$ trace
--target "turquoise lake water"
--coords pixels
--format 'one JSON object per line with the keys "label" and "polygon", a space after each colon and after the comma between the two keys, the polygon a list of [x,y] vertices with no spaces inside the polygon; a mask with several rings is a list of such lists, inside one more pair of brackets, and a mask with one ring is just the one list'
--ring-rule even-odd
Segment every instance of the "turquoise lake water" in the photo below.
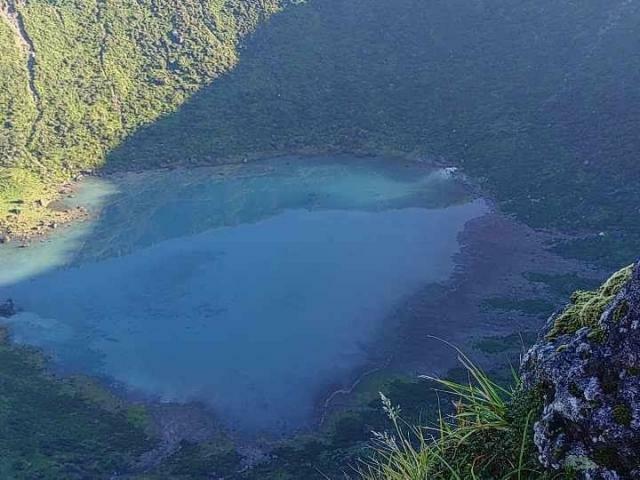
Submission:
{"label": "turquoise lake water", "polygon": [[319,402],[332,386],[346,385],[372,357],[371,350],[388,324],[384,321],[395,306],[427,283],[446,281],[454,269],[453,257],[460,249],[457,238],[466,222],[487,212],[486,203],[472,198],[448,172],[391,160],[341,157],[304,159],[284,158],[239,166],[151,172],[84,181],[73,202],[91,205],[96,219],[57,232],[51,239],[25,249],[9,246],[0,247],[0,301],[11,297],[22,311],[6,321],[15,342],[42,347],[61,371],[89,373],[110,380],[136,394],[162,401],[203,402],[230,428],[251,432],[282,432],[308,426]]}

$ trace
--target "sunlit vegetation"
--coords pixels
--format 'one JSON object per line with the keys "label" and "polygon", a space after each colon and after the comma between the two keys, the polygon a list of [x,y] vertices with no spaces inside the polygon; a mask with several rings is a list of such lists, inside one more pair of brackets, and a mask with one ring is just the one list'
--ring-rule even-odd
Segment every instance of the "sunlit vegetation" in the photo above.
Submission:
{"label": "sunlit vegetation", "polygon": [[[18,31],[15,18],[5,14],[0,18],[0,168],[21,168],[38,176],[43,185],[53,185],[65,181],[84,170],[93,170],[102,166],[107,152],[138,127],[174,110],[200,87],[213,81],[237,63],[239,39],[279,8],[279,0],[263,0],[259,2],[209,0],[122,2],[72,0],[56,1],[35,0],[27,3],[14,1],[18,17],[24,26],[24,32]],[[22,185],[5,185],[13,179],[5,175],[0,193],[0,223],[17,223],[11,218],[7,219],[7,192],[15,192]],[[25,213],[31,205],[25,204]]]}
{"label": "sunlit vegetation", "polygon": [[[537,2],[442,0],[326,0],[292,1],[283,12],[268,19],[285,4],[279,0],[139,0],[32,0],[16,3],[31,45],[26,44],[8,17],[0,17],[0,225],[26,228],[49,217],[43,206],[55,195],[57,185],[84,170],[113,170],[234,160],[291,152],[346,151],[396,155],[460,166],[504,210],[534,226],[588,234],[555,246],[557,252],[607,265],[631,261],[640,249],[639,190],[634,180],[640,178],[639,144],[640,64],[639,7],[632,2]],[[442,478],[544,479],[532,451],[531,428],[539,404],[517,386],[504,387],[467,361],[470,382],[439,383],[457,401],[455,413],[433,411],[439,397],[426,381],[395,381],[385,385],[387,418],[372,398],[348,414],[335,417],[320,435],[278,446],[269,461],[244,472],[236,451],[216,445],[184,444],[161,465],[139,478],[205,478],[216,470],[230,478],[318,479],[339,476],[364,454],[372,429],[380,432],[377,454],[361,467],[366,479]],[[0,352],[0,478],[104,478],[126,469],[155,444],[145,431],[145,413],[123,405],[107,406],[83,386],[51,377],[38,354],[1,343]],[[599,290],[579,292],[557,320],[554,336],[592,326],[624,278],[618,275]],[[551,306],[544,301],[501,298],[487,303],[487,308],[539,314]],[[556,288],[587,289],[584,278],[540,275],[529,279]],[[485,340],[478,348],[493,354],[520,347],[519,337]],[[436,420],[422,429],[423,418]]]}
{"label": "sunlit vegetation", "polygon": [[455,411],[451,415],[441,412],[430,426],[414,426],[402,419],[400,406],[395,406],[390,399],[382,395],[383,407],[395,427],[391,432],[377,433],[374,445],[376,453],[371,460],[365,461],[361,471],[362,478],[366,480],[421,480],[428,479],[457,480],[480,479],[521,480],[545,480],[567,478],[566,474],[549,474],[537,463],[533,438],[533,423],[542,406],[541,399],[535,392],[523,391],[516,376],[512,388],[506,388],[495,382],[484,372],[463,355],[461,359],[469,374],[469,382],[461,383],[445,380],[437,380],[444,394],[454,397]]}
{"label": "sunlit vegetation", "polygon": [[[284,12],[260,22],[284,4],[281,0],[156,2],[114,3],[100,0],[52,2],[37,0],[19,7],[36,52],[34,83],[41,98],[39,109],[26,90],[26,56],[14,42],[2,42],[1,78],[18,78],[0,94],[0,111],[13,111],[9,127],[3,127],[1,164],[29,168],[49,182],[104,165],[104,156],[127,140],[108,157],[107,167],[128,169],[180,163],[205,163],[289,152],[341,151],[388,152],[414,158],[433,158],[464,167],[473,180],[498,199],[503,209],[534,225],[593,234],[557,247],[562,254],[590,259],[606,265],[631,261],[640,243],[637,216],[638,192],[626,180],[639,176],[638,114],[631,106],[640,102],[638,91],[630,86],[639,83],[638,42],[633,26],[640,12],[633,3],[596,2],[589,5],[548,0],[525,6],[504,0],[488,3],[361,0],[287,1]],[[240,37],[262,25],[239,51]],[[10,37],[11,29],[1,23],[0,35]]]}

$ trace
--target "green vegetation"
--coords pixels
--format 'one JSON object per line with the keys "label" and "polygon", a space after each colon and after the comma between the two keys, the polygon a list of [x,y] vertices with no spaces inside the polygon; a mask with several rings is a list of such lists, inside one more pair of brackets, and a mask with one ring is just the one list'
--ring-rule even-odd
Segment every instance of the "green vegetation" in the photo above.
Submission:
{"label": "green vegetation", "polygon": [[489,376],[462,355],[461,360],[469,372],[469,383],[459,383],[446,380],[437,380],[444,392],[455,397],[455,411],[451,416],[440,413],[437,423],[430,427],[415,427],[401,419],[399,407],[394,407],[389,399],[383,396],[384,409],[393,423],[395,430],[394,434],[377,434],[377,455],[362,468],[362,477],[367,480],[478,479],[499,479],[506,480],[568,478],[564,475],[547,474],[537,462],[533,440],[533,424],[542,407],[540,395],[535,392],[526,392],[519,385],[517,379],[514,388],[507,389],[494,382]]}
{"label": "green vegetation", "polygon": [[167,458],[151,473],[137,476],[135,480],[172,479],[207,480],[213,478],[237,478],[238,471],[241,470],[241,459],[232,442],[220,440],[215,442],[196,444],[183,441],[176,452]]}
{"label": "green vegetation", "polygon": [[0,17],[0,167],[7,167],[11,164],[17,168],[26,166],[19,160],[26,155],[25,149],[29,130],[25,126],[30,124],[36,119],[36,107],[33,99],[29,92],[28,72],[26,66],[26,60],[23,48],[11,25]]}
{"label": "green vegetation", "polygon": [[50,185],[46,184],[39,175],[29,170],[20,168],[0,169],[0,218],[6,218],[14,231],[21,232],[35,228],[39,225],[56,222],[62,213],[46,207],[50,201],[55,198],[55,192]]}
{"label": "green vegetation", "polygon": [[[363,480],[410,480],[439,479],[544,480],[574,478],[575,471],[550,472],[537,463],[537,451],[533,442],[533,426],[542,409],[543,392],[536,388],[524,388],[515,374],[510,387],[504,387],[504,382],[494,380],[460,352],[460,359],[468,373],[468,381],[435,380],[440,386],[443,394],[454,398],[454,414],[439,413],[434,424],[407,422],[400,415],[400,410],[383,394],[383,406],[394,427],[391,433],[376,434],[375,455],[362,468]],[[567,333],[572,333],[585,326],[591,327],[596,333],[598,320],[606,308],[629,280],[634,266],[629,266],[615,273],[595,291],[579,291],[574,294],[572,301],[557,318],[549,336],[553,337]],[[476,346],[490,353],[499,353],[515,345],[515,336],[483,338]],[[611,412],[618,425],[629,426],[633,416],[630,407],[620,403]],[[602,380],[603,390],[609,394],[620,387],[617,373],[607,371],[607,377]],[[585,395],[576,384],[571,384],[572,394],[577,397]],[[600,452],[604,464],[613,456],[606,448]],[[538,281],[552,280],[545,276],[537,276]],[[623,302],[621,315],[629,306]]]}
{"label": "green vegetation", "polygon": [[633,264],[617,272],[608,279],[601,287],[594,291],[577,291],[572,295],[570,304],[556,317],[553,327],[548,334],[548,338],[554,338],[566,334],[571,334],[584,327],[588,327],[593,330],[592,334],[598,337],[600,333],[598,326],[599,319],[604,312],[606,308],[629,280],[631,277]]}
{"label": "green vegetation", "polygon": [[[56,196],[57,185],[84,170],[114,170],[243,159],[283,153],[349,151],[438,160],[461,167],[504,209],[535,227],[590,234],[555,246],[556,252],[608,265],[630,261],[640,248],[640,191],[631,179],[640,178],[640,117],[630,105],[640,105],[640,37],[635,32],[640,10],[634,2],[541,0],[536,2],[444,0],[310,0],[306,2],[271,0],[144,0],[122,3],[99,0],[0,0],[0,226],[22,231],[51,218],[45,205]],[[407,427],[389,402],[386,419],[371,399],[353,411],[335,418],[321,435],[278,446],[271,462],[242,473],[243,478],[314,479],[337,476],[362,455],[370,430],[397,429],[395,443],[381,435],[382,450],[364,474],[370,479],[423,478],[427,471],[435,478],[545,478],[535,463],[530,436],[538,400],[517,387],[504,388],[467,361],[472,383],[439,382],[459,403],[451,419],[442,414],[435,430]],[[0,344],[0,476],[4,478],[105,478],[126,468],[154,443],[145,434],[146,413],[108,399],[100,388],[77,381],[62,381],[47,374],[39,354],[4,343]],[[207,478],[213,471],[230,478],[238,474],[240,458],[227,446],[185,444],[146,478]],[[598,290],[577,292],[564,312],[557,317],[552,337],[589,325],[597,335],[597,320],[629,275],[623,269]],[[406,424],[417,424],[438,402],[429,382],[392,381],[383,388],[389,397],[400,400]],[[491,300],[486,307],[540,313],[551,306],[541,300]],[[579,280],[537,275],[530,280],[571,289]],[[505,347],[495,340],[486,340],[479,348],[500,353]],[[624,404],[613,412],[620,423],[629,421]]]}
{"label": "green vegetation", "polygon": [[553,251],[567,258],[586,259],[611,269],[636,258],[638,250],[638,244],[635,239],[630,241],[629,234],[635,235],[633,227],[629,230],[626,225],[627,220],[621,218],[620,228],[626,229],[613,232],[612,234],[599,234],[577,239],[559,242],[553,247]]}
{"label": "green vegetation", "polygon": [[[211,473],[231,479],[244,480],[320,480],[344,478],[345,474],[354,477],[359,459],[371,455],[369,444],[372,430],[384,431],[393,428],[391,423],[380,407],[378,391],[382,391],[402,402],[405,417],[411,421],[418,422],[437,413],[438,395],[432,382],[422,379],[383,376],[363,387],[357,395],[359,399],[344,412],[338,412],[329,416],[320,430],[311,434],[299,435],[276,444],[269,453],[268,461],[256,464],[252,469],[243,470],[237,454],[231,449],[225,449],[225,444],[182,444],[180,450],[166,460],[154,471],[139,477],[142,480],[153,480],[171,478],[200,479],[211,478]],[[454,370],[447,377],[460,380],[465,376],[461,370]]]}
{"label": "green vegetation", "polygon": [[146,425],[137,419],[132,423],[130,407],[107,394],[90,382],[80,379],[59,380],[46,372],[43,358],[38,352],[12,346],[3,337],[0,347],[0,477],[4,479],[24,480],[39,479],[48,480],[98,478],[107,478],[107,474],[124,471],[144,452],[153,448],[154,443],[145,432]]}
{"label": "green vegetation", "polygon": [[247,42],[236,69],[193,96],[180,110],[137,132],[109,156],[108,167],[117,168],[197,163],[291,152],[348,151],[398,154],[410,158],[436,159],[460,167],[489,194],[496,196],[503,211],[514,213],[532,226],[590,233],[579,244],[595,241],[595,248],[560,248],[568,255],[591,259],[604,264],[630,262],[640,246],[640,228],[635,221],[640,194],[629,179],[640,176],[638,113],[622,106],[640,102],[639,91],[630,87],[640,82],[638,55],[640,38],[631,33],[640,13],[636,6],[599,1],[589,5],[548,0],[525,5],[507,0],[489,2],[400,0],[312,0],[289,8],[259,29]]}
{"label": "green vegetation", "polygon": [[[122,4],[97,0],[29,1],[3,0],[0,4],[0,171],[11,168],[16,175],[4,175],[0,196],[0,223],[21,231],[21,223],[6,215],[15,192],[25,204],[24,214],[34,207],[28,196],[48,197],[45,186],[53,187],[84,170],[93,170],[103,165],[106,153],[137,128],[173,111],[200,87],[211,82],[237,64],[237,43],[260,22],[279,8],[279,0],[264,0],[257,2],[230,0],[145,1]],[[37,176],[41,185],[22,194],[20,179],[28,174]],[[32,219],[26,218],[23,223],[28,225]]]}
{"label": "green vegetation", "polygon": [[[211,162],[294,152],[344,151],[390,153],[412,158],[434,158],[459,166],[499,201],[502,210],[515,213],[532,226],[591,233],[583,238],[558,245],[558,252],[607,264],[632,260],[640,245],[640,227],[635,220],[640,192],[627,180],[640,176],[638,112],[626,106],[640,103],[638,51],[640,38],[633,33],[640,11],[634,3],[597,1],[591,4],[547,0],[525,5],[505,0],[490,2],[399,0],[260,1],[233,0],[143,1],[121,7],[102,0],[31,1],[17,6],[36,55],[31,82],[37,95],[30,95],[27,52],[19,40],[0,42],[0,111],[4,118],[0,139],[0,165],[34,171],[49,185],[83,170],[105,166],[114,169]],[[240,51],[237,43],[261,21],[284,5],[284,11],[263,24]],[[0,36],[6,40],[16,36],[8,21],[0,21]]]}
{"label": "green vegetation", "polygon": [[[456,479],[550,480],[570,477],[570,471],[555,476],[545,472],[537,463],[532,428],[541,406],[539,392],[524,390],[512,372],[500,370],[486,374],[461,353],[463,368],[449,372],[446,379],[414,379],[373,376],[360,386],[347,410],[330,415],[320,431],[283,441],[274,447],[265,461],[246,469],[233,445],[224,439],[198,444],[182,442],[176,451],[147,471],[128,477],[136,480],[205,479],[214,475],[237,480],[321,480],[361,475],[365,480]],[[35,352],[3,343],[0,347],[0,427],[3,432],[0,444],[0,472],[10,478],[106,478],[114,472],[128,472],[141,454],[154,447],[154,441],[147,436],[148,417],[144,409],[123,403],[90,381],[80,379],[62,380],[46,374],[42,357]],[[490,353],[519,354],[524,337],[531,342],[532,336],[511,336],[483,338],[476,346]],[[599,290],[599,297],[612,297],[628,279],[629,268],[614,274]],[[612,414],[622,426],[630,420],[628,407],[620,404]],[[382,410],[373,391],[378,391],[402,405],[402,413],[387,400]],[[371,445],[371,431],[384,432],[376,436],[373,451]],[[449,405],[455,405],[450,415]]]}
{"label": "green vegetation", "polygon": [[[38,351],[10,345],[4,338],[0,346],[0,478],[21,480],[95,479],[108,479],[115,473],[129,474],[126,478],[141,480],[158,480],[175,479],[196,480],[222,477],[237,480],[284,480],[341,478],[344,472],[351,473],[359,458],[368,454],[368,445],[372,430],[384,431],[392,426],[381,409],[374,390],[382,391],[403,403],[405,418],[414,422],[435,414],[438,398],[431,382],[419,379],[383,378],[361,393],[361,399],[346,412],[330,416],[322,429],[314,434],[298,436],[275,445],[266,462],[258,464],[252,469],[243,469],[240,456],[232,443],[222,438],[199,444],[181,442],[178,450],[144,473],[135,473],[134,466],[142,454],[154,448],[157,441],[148,434],[149,417],[143,408],[120,400],[87,378],[59,378],[48,373],[45,360]],[[460,380],[465,377],[462,371],[452,371],[449,378]]]}

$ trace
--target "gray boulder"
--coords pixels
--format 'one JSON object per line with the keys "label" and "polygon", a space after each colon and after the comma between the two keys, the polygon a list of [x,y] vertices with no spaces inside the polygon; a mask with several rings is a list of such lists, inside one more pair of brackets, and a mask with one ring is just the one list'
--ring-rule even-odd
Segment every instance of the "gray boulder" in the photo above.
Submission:
{"label": "gray boulder", "polygon": [[522,375],[525,387],[540,392],[544,408],[541,417],[535,425],[535,441],[542,464],[549,469],[575,472],[577,478],[595,480],[640,479],[640,265],[635,265],[619,272],[596,292],[578,292],[565,310],[551,317],[542,337],[523,359]]}

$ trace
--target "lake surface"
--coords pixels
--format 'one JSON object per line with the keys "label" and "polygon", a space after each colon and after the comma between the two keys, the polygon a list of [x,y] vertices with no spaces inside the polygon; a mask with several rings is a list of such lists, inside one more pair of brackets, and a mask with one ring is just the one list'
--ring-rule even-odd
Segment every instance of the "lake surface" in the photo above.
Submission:
{"label": "lake surface", "polygon": [[39,346],[52,356],[57,367],[66,372],[81,372],[104,377],[137,394],[163,401],[199,401],[210,407],[228,427],[247,432],[282,432],[308,426],[319,400],[334,386],[345,385],[373,357],[372,349],[385,328],[394,328],[385,322],[392,309],[427,283],[446,281],[454,267],[452,257],[460,250],[457,238],[468,221],[488,211],[484,201],[471,199],[464,186],[447,172],[393,160],[341,157],[337,158],[283,158],[239,166],[151,172],[85,180],[72,202],[87,204],[97,213],[94,220],[58,231],[51,239],[22,250],[13,245],[0,247],[0,301],[11,297],[22,312],[6,321],[16,342]]}

